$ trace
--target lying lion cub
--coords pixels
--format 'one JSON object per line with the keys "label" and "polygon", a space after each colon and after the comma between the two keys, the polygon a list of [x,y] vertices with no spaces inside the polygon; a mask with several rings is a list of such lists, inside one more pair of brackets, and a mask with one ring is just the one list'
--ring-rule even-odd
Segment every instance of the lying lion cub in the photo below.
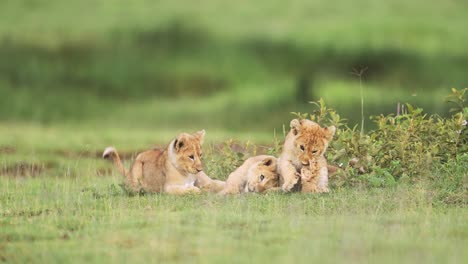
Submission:
{"label": "lying lion cub", "polygon": [[279,177],[276,171],[277,162],[275,157],[266,155],[262,155],[249,158],[237,169],[229,175],[224,188],[219,194],[225,195],[228,194],[237,194],[247,192],[256,192],[260,193],[269,190],[279,189]]}
{"label": "lying lion cub", "polygon": [[[300,185],[301,171],[303,167],[308,167],[311,160],[317,160],[320,167],[313,169],[320,171],[318,177],[317,188],[322,192],[328,192],[328,170],[324,154],[335,133],[336,128],[333,126],[323,128],[313,121],[305,119],[300,120],[295,119],[290,122],[291,129],[286,138],[282,153],[278,160],[278,168],[282,185],[281,187],[283,191],[290,191],[300,189]],[[325,163],[323,167],[323,160]]]}
{"label": "lying lion cub", "polygon": [[153,149],[138,154],[129,171],[125,169],[115,148],[111,147],[106,148],[103,154],[103,158],[112,159],[115,165],[118,169],[126,178],[125,185],[130,191],[137,192],[164,192],[172,194],[200,193],[200,187],[216,192],[220,190],[224,187],[224,182],[210,179],[203,171],[201,158],[202,154],[201,147],[206,132],[203,130],[192,135],[187,133],[182,133],[173,140],[165,150]]}

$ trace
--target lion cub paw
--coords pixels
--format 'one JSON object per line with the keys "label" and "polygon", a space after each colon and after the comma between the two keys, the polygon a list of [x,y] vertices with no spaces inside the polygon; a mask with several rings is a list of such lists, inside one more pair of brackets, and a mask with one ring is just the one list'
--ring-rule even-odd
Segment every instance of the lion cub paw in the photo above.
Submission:
{"label": "lion cub paw", "polygon": [[194,186],[190,188],[186,191],[189,193],[196,194],[200,194],[202,192],[200,188]]}
{"label": "lion cub paw", "polygon": [[293,179],[290,180],[286,182],[285,181],[281,188],[285,192],[289,192],[298,184],[300,177],[301,179],[301,174],[296,172]]}
{"label": "lion cub paw", "polygon": [[309,168],[305,167],[304,166],[301,170],[301,172],[300,176],[303,182],[304,181],[309,181],[313,176],[313,174]]}

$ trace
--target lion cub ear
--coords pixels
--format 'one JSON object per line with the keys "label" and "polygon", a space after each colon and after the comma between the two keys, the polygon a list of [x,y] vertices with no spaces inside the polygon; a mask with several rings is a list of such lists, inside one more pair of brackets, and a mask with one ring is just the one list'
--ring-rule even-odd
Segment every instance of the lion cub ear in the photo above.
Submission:
{"label": "lion cub ear", "polygon": [[204,129],[200,131],[199,131],[194,134],[195,137],[199,140],[200,144],[203,144],[205,135],[206,133]]}
{"label": "lion cub ear", "polygon": [[336,127],[335,126],[332,126],[324,128],[325,133],[326,137],[327,140],[330,141],[332,140],[334,135],[335,135],[336,129]]}
{"label": "lion cub ear", "polygon": [[179,151],[185,144],[184,139],[181,137],[177,138],[174,141],[174,146],[173,146],[176,151]]}
{"label": "lion cub ear", "polygon": [[293,135],[297,135],[298,134],[301,127],[301,121],[297,119],[293,119],[290,124],[291,130],[293,134]]}
{"label": "lion cub ear", "polygon": [[276,168],[276,160],[272,158],[264,158],[266,159],[262,160],[261,164],[264,166],[265,166],[273,168],[277,169]]}

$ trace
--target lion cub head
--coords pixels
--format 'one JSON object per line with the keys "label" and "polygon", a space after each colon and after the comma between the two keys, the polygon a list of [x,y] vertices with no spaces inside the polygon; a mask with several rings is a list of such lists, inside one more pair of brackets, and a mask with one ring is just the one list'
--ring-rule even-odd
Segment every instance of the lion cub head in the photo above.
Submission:
{"label": "lion cub head", "polygon": [[204,169],[203,168],[201,159],[202,157],[202,152],[201,147],[203,143],[205,132],[204,130],[197,132],[193,134],[183,133],[177,136],[177,138],[172,141],[169,146],[169,154],[170,160],[172,164],[177,170],[183,174],[196,174]]}
{"label": "lion cub head", "polygon": [[266,158],[261,161],[254,164],[250,167],[247,173],[247,183],[245,188],[245,192],[256,192],[260,193],[272,188],[279,186],[279,176],[277,172],[277,163],[276,158],[271,156],[271,157]]}
{"label": "lion cub head", "polygon": [[305,119],[300,120],[296,119],[293,119],[290,124],[291,128],[291,132],[294,138],[293,143],[293,149],[291,150],[293,155],[298,158],[298,162],[305,166],[309,165],[309,161],[318,157],[323,156],[327,148],[329,143],[332,139],[335,133],[336,129],[334,126],[323,128],[318,124],[312,121]]}

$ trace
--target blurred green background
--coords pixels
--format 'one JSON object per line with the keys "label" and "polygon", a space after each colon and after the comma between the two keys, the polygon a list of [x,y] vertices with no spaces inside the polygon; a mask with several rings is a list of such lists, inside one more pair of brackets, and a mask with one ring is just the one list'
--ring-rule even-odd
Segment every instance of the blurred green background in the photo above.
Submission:
{"label": "blurred green background", "polygon": [[97,126],[163,130],[191,130],[203,128],[215,131],[265,133],[282,130],[282,125],[289,123],[291,111],[313,111],[308,101],[323,98],[353,124],[360,121],[360,92],[359,79],[350,73],[355,69],[369,67],[363,78],[364,88],[365,116],[395,112],[397,102],[408,102],[424,108],[430,113],[447,114],[447,107],[442,99],[451,87],[462,88],[468,86],[468,2],[463,0],[427,1],[419,0],[405,1],[347,0],[239,1],[101,0],[64,1],[60,0],[1,0],[0,5],[0,121],[4,124],[78,125],[93,128]]}

